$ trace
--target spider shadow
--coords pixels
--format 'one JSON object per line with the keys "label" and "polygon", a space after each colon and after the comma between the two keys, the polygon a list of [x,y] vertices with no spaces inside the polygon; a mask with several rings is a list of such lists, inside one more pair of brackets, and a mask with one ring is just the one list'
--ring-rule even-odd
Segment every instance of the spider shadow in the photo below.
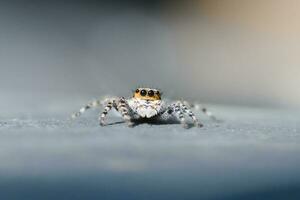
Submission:
{"label": "spider shadow", "polygon": [[[134,123],[132,127],[136,127],[143,124],[156,125],[154,126],[165,125],[180,124],[180,122],[175,120],[165,120],[149,119],[141,119],[137,120],[133,120]],[[123,124],[126,122],[124,121],[116,121],[118,122],[114,122],[106,124],[107,126],[111,126],[119,124]],[[190,128],[194,127],[194,124],[190,123],[188,123],[186,129],[190,129]]]}
{"label": "spider shadow", "polygon": [[123,124],[126,122],[124,121],[119,121],[115,122],[107,123],[106,126],[111,126],[119,124]]}

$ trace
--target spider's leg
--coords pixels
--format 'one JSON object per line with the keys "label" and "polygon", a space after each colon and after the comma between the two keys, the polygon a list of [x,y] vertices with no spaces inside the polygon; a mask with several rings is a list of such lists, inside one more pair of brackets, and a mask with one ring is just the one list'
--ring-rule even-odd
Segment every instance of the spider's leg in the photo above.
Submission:
{"label": "spider's leg", "polygon": [[105,120],[106,116],[111,109],[114,105],[115,104],[115,100],[113,97],[112,99],[108,99],[106,104],[104,108],[104,110],[99,116],[100,125],[103,126],[105,125]]}
{"label": "spider's leg", "polygon": [[184,117],[184,114],[181,108],[179,103],[175,103],[177,104],[172,104],[170,108],[169,108],[167,112],[171,112],[172,110],[172,106],[173,108],[173,110],[176,114],[176,116],[179,120],[181,124],[184,128],[188,128],[188,123],[187,125],[186,121]]}
{"label": "spider's leg", "polygon": [[201,111],[206,115],[212,120],[214,121],[218,121],[218,120],[210,111],[206,111],[208,110],[204,107],[202,107]]}
{"label": "spider's leg", "polygon": [[95,100],[95,101],[90,102],[84,106],[77,112],[73,114],[72,114],[71,118],[74,119],[78,117],[82,114],[87,110],[91,108],[100,106],[101,104],[99,100]]}
{"label": "spider's leg", "polygon": [[176,118],[181,124],[184,128],[188,128],[188,123],[187,125],[186,121],[184,117],[184,114],[180,107],[181,106],[177,103],[173,103],[169,105],[164,109],[163,109],[159,115],[161,120],[169,120],[171,116],[172,117],[176,117]]}
{"label": "spider's leg", "polygon": [[123,97],[119,98],[119,99],[116,104],[116,109],[122,116],[125,121],[129,127],[133,127],[134,123],[133,124],[132,118],[130,114],[130,110],[131,110],[125,98]]}
{"label": "spider's leg", "polygon": [[183,103],[180,102],[179,104],[183,112],[188,115],[188,116],[192,118],[193,122],[196,127],[203,127],[203,124],[199,122],[199,121],[196,117],[194,113]]}
{"label": "spider's leg", "polygon": [[199,110],[200,110],[207,116],[212,120],[214,121],[218,121],[216,117],[214,116],[212,112],[208,111],[207,108],[203,107],[204,106],[198,103],[192,103],[194,104],[190,104],[191,109],[192,108],[196,108],[194,109],[198,111]]}

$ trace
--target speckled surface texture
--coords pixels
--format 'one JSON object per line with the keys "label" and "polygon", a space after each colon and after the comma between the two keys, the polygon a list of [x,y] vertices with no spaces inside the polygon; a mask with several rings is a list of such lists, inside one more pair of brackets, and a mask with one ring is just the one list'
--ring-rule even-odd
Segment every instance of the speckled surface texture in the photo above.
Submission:
{"label": "speckled surface texture", "polygon": [[155,125],[141,124],[133,128],[129,128],[116,116],[110,115],[110,125],[105,127],[98,126],[97,117],[97,112],[90,112],[75,121],[68,121],[63,113],[52,116],[27,117],[0,119],[0,199],[180,199],[300,199],[300,115],[293,111],[271,109],[218,106],[209,106],[222,122],[215,123],[198,113],[205,126],[201,128],[184,129],[178,124]]}

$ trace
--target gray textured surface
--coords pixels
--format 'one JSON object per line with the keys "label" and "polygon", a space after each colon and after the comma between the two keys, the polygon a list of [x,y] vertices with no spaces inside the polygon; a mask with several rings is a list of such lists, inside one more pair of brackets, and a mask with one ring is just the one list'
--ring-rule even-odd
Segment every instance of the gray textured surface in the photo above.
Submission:
{"label": "gray textured surface", "polygon": [[[97,121],[97,111],[91,111],[76,121],[70,123],[63,115],[49,116],[42,115],[34,118],[24,117],[13,119],[1,118],[0,123],[0,199],[171,199],[270,199],[299,199],[300,195],[300,123],[300,115],[295,112],[279,110],[235,107],[211,106],[211,110],[224,122],[214,123],[198,113],[205,125],[205,128],[191,128],[187,130],[181,128],[180,124],[160,125],[141,124],[133,128],[128,128],[122,123],[118,123],[105,127],[99,127]],[[120,118],[111,115],[110,122],[120,122]]]}

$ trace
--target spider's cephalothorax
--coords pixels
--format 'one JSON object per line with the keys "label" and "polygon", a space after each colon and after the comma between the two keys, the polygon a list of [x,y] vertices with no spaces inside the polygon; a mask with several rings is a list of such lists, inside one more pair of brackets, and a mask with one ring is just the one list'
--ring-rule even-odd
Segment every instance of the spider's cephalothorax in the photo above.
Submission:
{"label": "spider's cephalothorax", "polygon": [[159,91],[155,89],[145,88],[138,88],[134,93],[132,98],[127,101],[129,106],[133,111],[134,112],[142,118],[151,118],[159,114],[162,107],[161,97]]}
{"label": "spider's cephalothorax", "polygon": [[[106,116],[111,109],[114,108],[121,114],[123,118],[130,127],[132,127],[136,121],[151,120],[166,121],[172,118],[178,119],[184,128],[188,127],[185,116],[189,116],[193,121],[195,126],[199,127],[203,126],[197,119],[193,113],[190,109],[188,103],[180,101],[173,102],[168,104],[161,100],[161,94],[159,90],[150,88],[137,88],[134,92],[132,97],[128,99],[122,97],[108,98],[102,101],[98,100],[90,103],[81,108],[80,111],[72,115],[72,118],[75,118],[79,116],[89,108],[98,106],[104,104],[104,111],[100,114],[99,119],[101,126],[105,125],[105,120]],[[215,118],[204,107],[202,110],[204,113],[212,118]]]}

